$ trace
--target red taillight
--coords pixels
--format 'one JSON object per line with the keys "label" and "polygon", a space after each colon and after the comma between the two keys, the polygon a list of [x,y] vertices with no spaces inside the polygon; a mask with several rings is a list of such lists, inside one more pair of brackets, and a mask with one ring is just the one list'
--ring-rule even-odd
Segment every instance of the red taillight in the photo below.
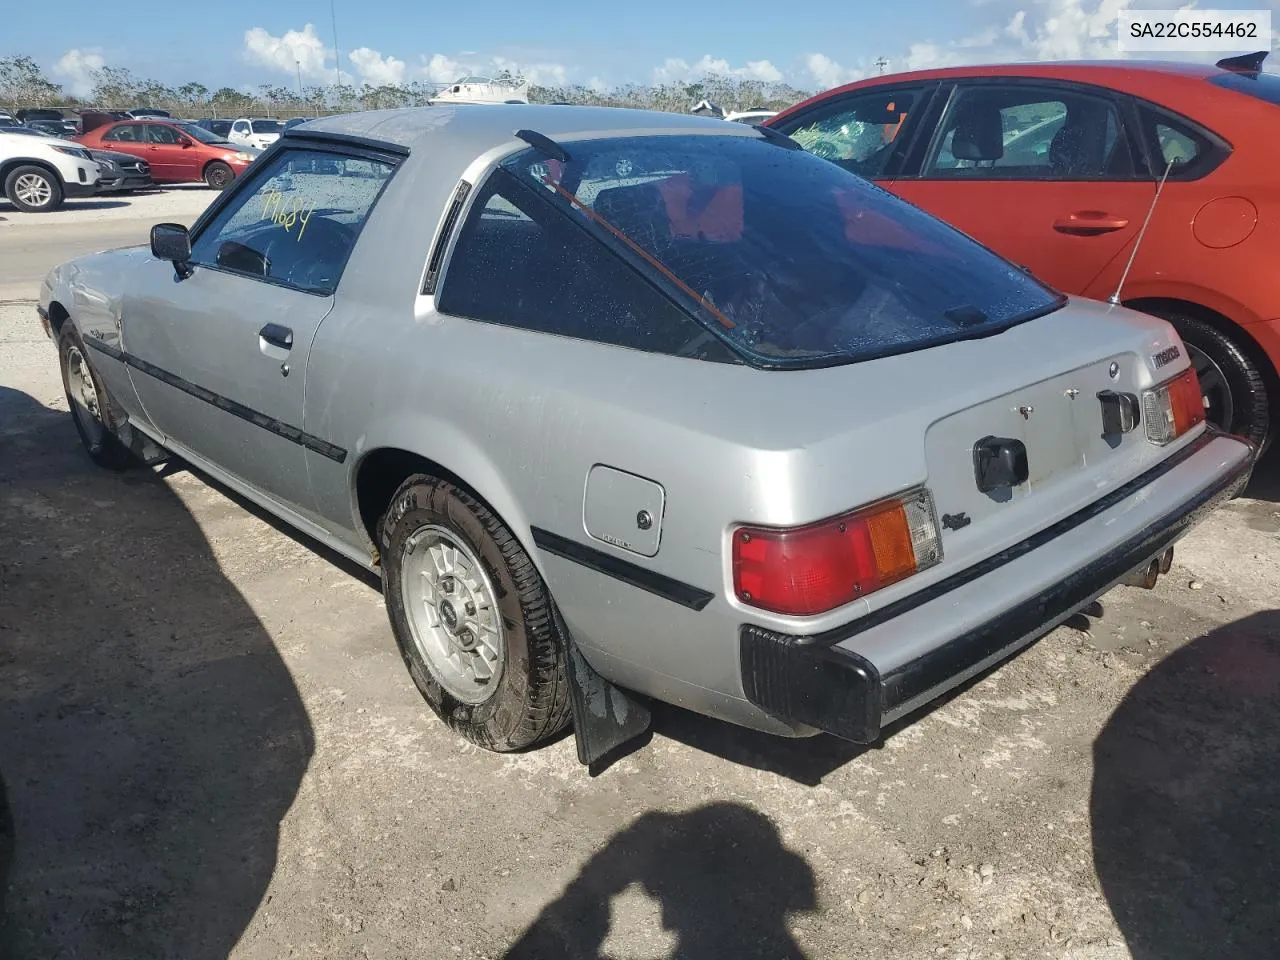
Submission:
{"label": "red taillight", "polygon": [[792,615],[812,615],[834,609],[937,563],[941,554],[931,499],[924,489],[834,518],[796,528],[744,527],[733,531],[732,560],[735,593],[742,602],[769,611]]}
{"label": "red taillight", "polygon": [[1144,417],[1146,421],[1148,439],[1157,444],[1164,445],[1171,442],[1205,419],[1203,395],[1195,369],[1189,368],[1176,377],[1144,393]]}

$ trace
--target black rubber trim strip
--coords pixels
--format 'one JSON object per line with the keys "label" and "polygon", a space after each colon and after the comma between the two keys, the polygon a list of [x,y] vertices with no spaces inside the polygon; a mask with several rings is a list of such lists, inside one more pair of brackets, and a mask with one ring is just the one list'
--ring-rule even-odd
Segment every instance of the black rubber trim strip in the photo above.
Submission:
{"label": "black rubber trim strip", "polygon": [[1149,470],[1074,513],[980,562],[846,624],[818,634],[795,638],[797,643],[832,645],[878,626],[1006,565],[1033,551],[1111,508],[1137,491],[1172,470],[1209,444],[1219,433],[1207,432]]}
{"label": "black rubber trim strip", "polygon": [[1043,636],[1066,616],[1080,608],[1139,565],[1161,554],[1193,524],[1241,491],[1251,475],[1251,461],[1161,517],[1098,560],[993,619],[882,676],[883,713],[889,713],[982,662],[1043,627],[1038,636]]}
{"label": "black rubber trim strip", "polygon": [[50,319],[49,313],[44,307],[37,305],[36,311],[39,318],[46,321]]}
{"label": "black rubber trim strip", "polygon": [[532,527],[534,543],[543,551],[574,562],[695,611],[703,610],[714,597],[712,593],[663,575],[538,527]]}
{"label": "black rubber trim strip", "polygon": [[296,128],[291,128],[283,132],[282,139],[287,138],[292,142],[330,143],[361,147],[400,157],[408,157],[411,149],[401,144],[356,135],[314,130],[301,131]]}
{"label": "black rubber trim strip", "polygon": [[451,236],[454,232],[462,209],[471,189],[471,184],[462,179],[458,184],[430,256],[422,293],[426,295],[434,294],[437,286],[441,264]]}
{"label": "black rubber trim strip", "polygon": [[347,450],[324,440],[200,386],[91,336],[82,336],[86,345],[104,354],[224,411],[341,464],[346,460]]}

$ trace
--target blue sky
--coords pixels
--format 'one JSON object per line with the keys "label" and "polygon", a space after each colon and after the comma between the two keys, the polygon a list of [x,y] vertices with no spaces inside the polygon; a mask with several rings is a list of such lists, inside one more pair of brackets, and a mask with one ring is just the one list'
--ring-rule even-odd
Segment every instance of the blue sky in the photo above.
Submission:
{"label": "blue sky", "polygon": [[[658,0],[561,3],[531,0],[427,0],[334,0],[342,71],[357,82],[449,81],[464,73],[516,69],[538,82],[568,81],[599,85],[684,79],[715,72],[790,82],[804,89],[825,88],[873,72],[876,57],[887,57],[893,70],[996,59],[1054,59],[1114,55],[1115,15],[1126,7],[1178,7],[1186,0],[814,0],[793,8],[760,0]],[[330,0],[220,0],[214,5],[169,0],[62,0],[52,22],[47,4],[7,4],[0,55],[29,54],[72,93],[87,93],[92,70],[106,63],[171,84],[197,80],[209,86],[251,87],[266,82],[295,85],[300,64],[304,83],[332,83],[336,62]],[[1214,9],[1280,7],[1280,0],[1198,3]]]}

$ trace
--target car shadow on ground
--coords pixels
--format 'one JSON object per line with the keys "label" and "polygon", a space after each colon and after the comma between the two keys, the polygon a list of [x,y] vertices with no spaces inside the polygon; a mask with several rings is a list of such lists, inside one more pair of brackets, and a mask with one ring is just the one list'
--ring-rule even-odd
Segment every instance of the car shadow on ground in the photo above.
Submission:
{"label": "car shadow on ground", "polygon": [[265,628],[221,570],[194,518],[166,484],[143,471],[116,475],[90,465],[68,416],[48,409],[22,392],[0,387],[0,699],[0,764],[12,819],[12,854],[0,933],[0,956],[17,960],[58,957],[131,958],[148,957],[225,958],[239,940],[262,899],[275,870],[280,821],[293,802],[313,750],[312,728],[295,685]]}
{"label": "car shadow on ground", "polygon": [[648,812],[617,834],[586,863],[557,899],[548,905],[505,955],[506,960],[601,960],[612,921],[612,899],[634,884],[659,903],[663,928],[677,939],[672,956],[732,960],[762,956],[775,960],[802,960],[805,956],[786,925],[790,916],[818,910],[814,870],[800,854],[786,848],[773,821],[738,803],[720,802],[682,813]]}
{"label": "car shadow on ground", "polygon": [[1280,957],[1280,611],[1253,614],[1200,637],[1169,656],[1141,680],[1119,706],[1095,742],[1091,811],[1095,865],[1104,893],[1135,960]]}
{"label": "car shadow on ground", "polygon": [[1255,466],[1250,482],[1241,496],[1273,503],[1280,503],[1280,445],[1273,445]]}
{"label": "car shadow on ground", "polygon": [[[59,210],[68,212],[73,211],[81,211],[111,209],[129,206],[129,201],[121,199],[112,200],[67,200]],[[19,211],[8,201],[0,200],[0,214],[38,217],[42,214],[26,214]]]}

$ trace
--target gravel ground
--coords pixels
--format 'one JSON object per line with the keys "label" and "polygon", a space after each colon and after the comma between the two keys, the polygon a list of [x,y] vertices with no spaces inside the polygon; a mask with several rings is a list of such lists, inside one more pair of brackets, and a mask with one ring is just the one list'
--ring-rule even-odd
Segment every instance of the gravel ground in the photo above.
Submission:
{"label": "gravel ground", "polygon": [[[1279,467],[1264,463],[1247,497],[1227,505],[1179,546],[1175,569],[1151,592],[1120,587],[1104,598],[1105,616],[1063,629],[867,750],[826,738],[784,742],[660,707],[652,742],[592,780],[577,764],[570,737],[526,755],[496,756],[463,744],[430,715],[404,672],[375,585],[178,465],[115,475],[95,470],[80,450],[58,382],[55,356],[27,302],[0,308],[0,769],[12,814],[1,954],[9,958],[580,958],[1060,958],[1097,960],[1280,956],[1280,841],[1276,773],[1280,766]],[[18,235],[0,223],[0,284]]]}

